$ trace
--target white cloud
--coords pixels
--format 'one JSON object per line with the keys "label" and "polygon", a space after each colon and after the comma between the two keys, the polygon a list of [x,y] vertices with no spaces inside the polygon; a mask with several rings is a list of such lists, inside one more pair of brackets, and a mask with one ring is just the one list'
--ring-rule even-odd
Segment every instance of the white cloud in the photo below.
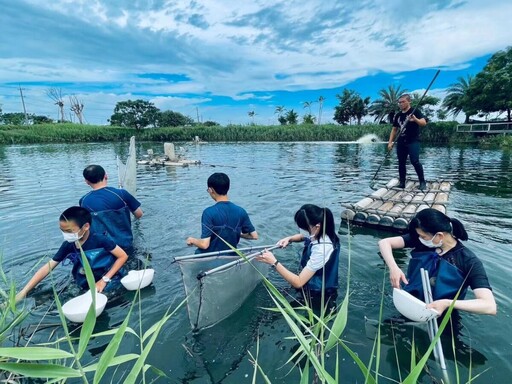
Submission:
{"label": "white cloud", "polygon": [[[402,73],[423,68],[464,69],[475,58],[493,53],[512,41],[509,16],[512,10],[510,1],[482,1],[454,2],[421,0],[411,6],[410,2],[375,0],[363,4],[327,2],[318,0],[235,2],[227,6],[224,0],[184,1],[114,2],[103,0],[57,0],[49,3],[32,0],[5,3],[0,20],[4,30],[0,39],[4,51],[0,63],[0,85],[39,82],[41,87],[60,83],[70,92],[85,94],[99,92],[167,100],[189,99],[192,105],[221,96],[231,98],[234,103],[225,105],[225,111],[237,102],[272,100],[272,92],[332,89],[369,75],[381,72],[394,73],[397,81],[403,77]],[[176,82],[138,77],[145,73],[184,74],[190,80]],[[4,110],[12,105],[3,95]]]}

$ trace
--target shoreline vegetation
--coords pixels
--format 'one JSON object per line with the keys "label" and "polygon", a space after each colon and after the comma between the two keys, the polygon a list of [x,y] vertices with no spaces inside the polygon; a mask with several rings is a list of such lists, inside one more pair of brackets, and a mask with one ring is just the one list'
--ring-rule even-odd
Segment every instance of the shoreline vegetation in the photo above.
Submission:
{"label": "shoreline vegetation", "polygon": [[[142,141],[192,142],[196,136],[202,141],[209,142],[257,142],[338,141],[356,141],[365,135],[374,134],[382,141],[388,141],[391,125],[387,124],[340,125],[334,124],[310,125],[272,125],[268,126],[250,125],[209,126],[197,125],[184,127],[150,128],[137,130],[132,128],[95,125],[84,125],[68,123],[53,123],[51,124],[23,125],[22,126],[0,125],[0,144],[35,144],[58,143],[97,142],[109,142],[129,139],[133,134],[138,141]],[[434,122],[428,124],[426,128],[422,130],[422,142],[429,144],[475,144],[498,148],[512,148],[512,135],[492,135],[478,136],[472,133],[456,133],[457,122]]]}

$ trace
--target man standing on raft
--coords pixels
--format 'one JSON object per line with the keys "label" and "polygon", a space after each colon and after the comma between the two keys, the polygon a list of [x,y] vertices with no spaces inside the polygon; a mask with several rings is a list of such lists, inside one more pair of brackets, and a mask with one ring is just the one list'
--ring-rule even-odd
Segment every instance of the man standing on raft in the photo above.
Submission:
{"label": "man standing on raft", "polygon": [[410,157],[410,160],[417,174],[419,181],[419,189],[423,191],[426,189],[426,184],[422,165],[419,160],[420,144],[419,138],[420,128],[426,126],[427,123],[422,113],[417,108],[413,110],[411,107],[411,98],[409,94],[404,94],[399,98],[398,103],[401,112],[397,113],[393,120],[393,126],[388,143],[388,152],[392,149],[396,135],[399,134],[397,142],[397,155],[399,166],[399,188],[405,188],[406,176],[406,165],[407,157]]}

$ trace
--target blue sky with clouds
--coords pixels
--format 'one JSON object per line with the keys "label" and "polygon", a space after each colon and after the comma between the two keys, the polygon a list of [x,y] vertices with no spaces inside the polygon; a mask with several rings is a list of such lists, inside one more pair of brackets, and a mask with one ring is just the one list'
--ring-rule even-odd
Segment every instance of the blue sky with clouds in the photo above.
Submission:
{"label": "blue sky with clouds", "polygon": [[[259,124],[276,124],[276,105],[293,109],[301,115],[307,112],[302,103],[325,98],[322,122],[332,121],[336,97],[345,87],[375,99],[379,90],[393,84],[412,91],[423,91],[438,68],[442,70],[430,93],[443,98],[446,88],[460,76],[478,73],[492,54],[512,44],[511,0],[479,0],[467,1],[419,0],[415,1],[389,0],[336,1],[314,0],[193,1],[171,0],[56,0],[44,2],[37,0],[0,0],[0,103],[4,112],[22,112],[20,86],[23,91],[27,112],[57,117],[57,109],[46,95],[48,88],[60,88],[69,112],[69,95],[75,95],[85,103],[84,116],[89,124],[106,124],[117,101],[141,98],[152,102],[162,110],[171,109],[204,121],[213,120],[223,123],[246,124],[250,122],[248,111],[256,112],[254,121]],[[313,103],[312,112],[317,113],[318,103]]]}

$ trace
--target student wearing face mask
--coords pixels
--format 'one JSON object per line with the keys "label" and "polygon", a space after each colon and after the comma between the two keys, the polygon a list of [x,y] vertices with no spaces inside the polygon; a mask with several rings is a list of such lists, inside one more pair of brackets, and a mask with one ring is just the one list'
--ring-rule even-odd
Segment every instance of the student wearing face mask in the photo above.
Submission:
{"label": "student wearing face mask", "polygon": [[21,300],[60,263],[67,260],[73,263],[72,274],[77,285],[83,289],[88,289],[85,273],[82,262],[80,247],[84,252],[93,272],[97,291],[99,292],[112,290],[117,284],[121,277],[125,274],[123,266],[128,258],[127,253],[110,238],[104,235],[90,231],[92,218],[90,213],[87,209],[75,206],[67,209],[60,215],[59,224],[64,240],[54,257],[37,271],[26,285],[16,296],[16,301]]}
{"label": "student wearing face mask", "polygon": [[340,251],[340,242],[336,232],[333,214],[328,208],[324,208],[311,204],[305,204],[295,214],[294,220],[300,229],[305,232],[286,237],[278,241],[278,245],[284,248],[293,242],[304,242],[304,247],[302,252],[301,263],[302,271],[298,274],[290,271],[287,267],[277,260],[273,253],[267,251],[255,259],[259,261],[271,264],[280,275],[296,289],[303,288],[305,296],[316,309],[321,304],[322,290],[324,291],[324,303],[328,303],[329,308],[335,307],[335,301],[337,296],[339,255]]}
{"label": "student wearing face mask", "polygon": [[[492,290],[482,263],[473,252],[464,246],[461,241],[468,240],[468,235],[463,225],[459,220],[450,218],[438,210],[429,208],[423,210],[416,214],[409,224],[409,233],[405,235],[383,239],[378,242],[381,255],[389,268],[391,285],[395,288],[402,288],[418,298],[424,300],[420,269],[423,268],[429,272],[430,282],[434,301],[427,306],[435,309],[441,314],[451,305],[455,296],[460,288],[460,294],[453,308],[479,314],[496,314],[496,305]],[[393,256],[392,249],[412,248],[407,277],[398,266]],[[465,299],[466,291],[469,286],[472,289],[475,299]]]}

